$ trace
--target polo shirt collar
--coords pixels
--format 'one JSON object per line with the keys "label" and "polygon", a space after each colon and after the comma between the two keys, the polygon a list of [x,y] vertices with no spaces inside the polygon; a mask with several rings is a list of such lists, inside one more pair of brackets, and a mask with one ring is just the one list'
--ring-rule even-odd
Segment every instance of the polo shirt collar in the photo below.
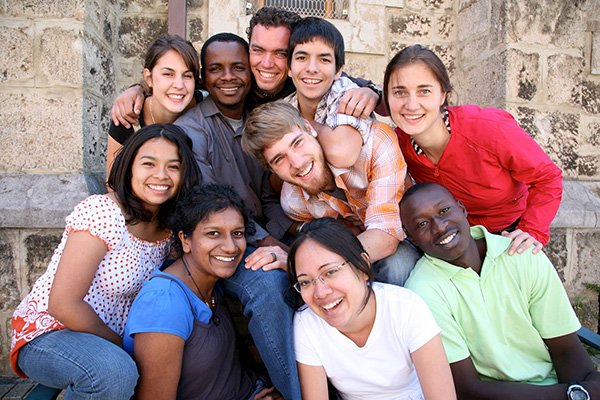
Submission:
{"label": "polo shirt collar", "polygon": [[[487,274],[488,269],[495,264],[495,260],[508,249],[512,241],[508,238],[502,236],[489,233],[483,226],[479,225],[470,228],[470,234],[475,239],[485,238],[487,247],[486,254],[482,267],[482,277]],[[467,269],[459,267],[437,258],[424,254],[427,260],[441,271],[450,279],[462,271],[466,271]]]}

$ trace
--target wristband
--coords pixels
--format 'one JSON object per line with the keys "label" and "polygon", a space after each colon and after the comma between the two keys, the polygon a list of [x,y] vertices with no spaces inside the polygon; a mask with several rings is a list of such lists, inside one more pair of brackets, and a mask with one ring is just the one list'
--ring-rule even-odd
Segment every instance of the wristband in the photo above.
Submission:
{"label": "wristband", "polygon": [[376,104],[378,105],[380,104],[383,98],[383,93],[382,89],[378,87],[378,86],[371,82],[365,86],[373,91],[378,95],[379,99],[378,103]]}

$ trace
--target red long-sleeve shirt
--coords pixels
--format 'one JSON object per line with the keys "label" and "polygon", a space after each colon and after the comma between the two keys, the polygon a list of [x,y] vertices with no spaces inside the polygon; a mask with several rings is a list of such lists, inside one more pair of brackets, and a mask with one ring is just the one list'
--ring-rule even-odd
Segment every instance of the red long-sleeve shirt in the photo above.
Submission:
{"label": "red long-sleeve shirt", "polygon": [[549,239],[549,225],[557,213],[562,195],[562,172],[549,158],[536,142],[521,128],[510,114],[505,111],[493,108],[482,108],[472,105],[448,107],[451,131],[451,138],[436,167],[424,154],[417,155],[411,143],[410,136],[397,128],[399,143],[410,173],[416,182],[436,182],[444,185],[464,204],[469,214],[468,218],[471,225],[483,225],[490,231],[498,231],[509,226],[521,217],[517,228],[527,232],[545,245]]}

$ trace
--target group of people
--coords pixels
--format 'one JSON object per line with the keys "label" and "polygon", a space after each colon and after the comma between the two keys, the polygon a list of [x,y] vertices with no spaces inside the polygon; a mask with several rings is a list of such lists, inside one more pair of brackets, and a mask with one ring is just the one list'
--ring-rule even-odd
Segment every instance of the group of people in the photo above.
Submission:
{"label": "group of people", "polygon": [[[119,96],[113,107],[107,158],[108,194],[88,197],[67,218],[65,232],[48,268],[13,314],[11,363],[17,374],[52,387],[66,388],[65,399],[179,399],[328,399],[332,388],[341,399],[406,399],[503,398],[586,399],[600,395],[600,377],[575,335],[580,326],[554,269],[542,251],[562,195],[562,172],[507,111],[473,106],[447,106],[451,85],[445,66],[433,52],[419,45],[407,47],[393,57],[386,68],[382,90],[370,81],[344,75],[344,37],[330,22],[266,6],[251,17],[247,40],[230,33],[215,34],[204,42],[199,58],[191,43],[171,34],[158,38],[147,50],[143,75],[144,85],[134,85]],[[270,376],[260,376],[240,358],[234,323],[223,300],[226,295],[242,301],[249,329]],[[373,111],[391,117],[397,129],[376,121]]]}

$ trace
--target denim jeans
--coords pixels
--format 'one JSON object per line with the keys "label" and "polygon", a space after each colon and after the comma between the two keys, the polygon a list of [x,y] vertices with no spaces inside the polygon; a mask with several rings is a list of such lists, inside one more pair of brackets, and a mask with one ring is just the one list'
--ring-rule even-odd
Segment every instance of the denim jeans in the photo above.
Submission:
{"label": "denim jeans", "polygon": [[[222,286],[227,294],[240,300],[244,306],[244,315],[249,319],[249,330],[268,371],[271,380],[278,391],[288,400],[301,399],[293,342],[293,310],[284,299],[284,294],[289,285],[285,271],[279,269],[270,271],[246,269],[242,261],[233,276],[221,281]],[[249,247],[246,251],[245,257],[256,249]]]}
{"label": "denim jeans", "polygon": [[414,245],[407,240],[404,240],[399,243],[395,253],[383,259],[379,260],[373,264],[373,268],[375,276],[375,281],[403,286],[416,263],[422,254]]}
{"label": "denim jeans", "polygon": [[46,386],[56,388],[66,388],[65,400],[80,399],[128,399],[133,395],[138,376],[137,368],[134,361],[123,349],[104,339],[92,334],[63,329],[48,332],[36,338],[21,348],[19,352],[18,361],[19,366],[29,378]]}

